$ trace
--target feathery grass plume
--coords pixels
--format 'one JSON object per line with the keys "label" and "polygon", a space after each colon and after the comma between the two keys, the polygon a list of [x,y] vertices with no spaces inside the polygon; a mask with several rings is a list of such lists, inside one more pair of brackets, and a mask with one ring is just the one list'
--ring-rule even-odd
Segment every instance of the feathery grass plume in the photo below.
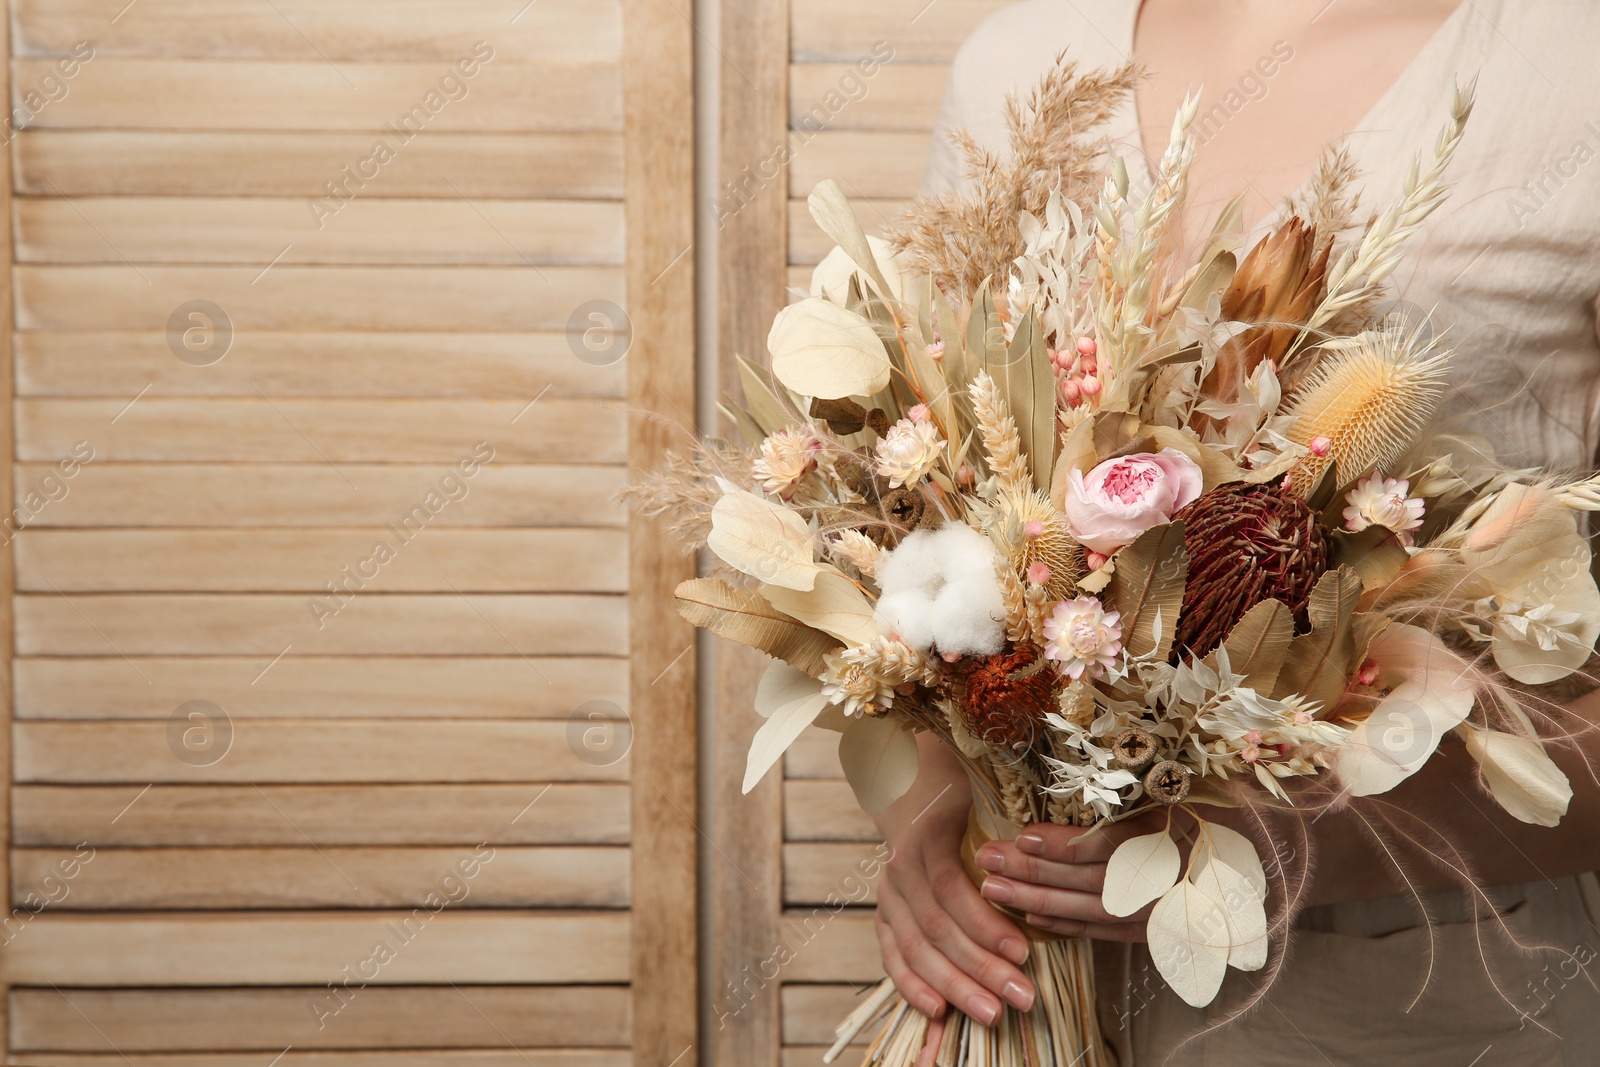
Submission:
{"label": "feathery grass plume", "polygon": [[754,448],[743,448],[719,439],[707,439],[697,443],[687,452],[665,451],[661,464],[621,491],[617,497],[643,514],[667,522],[667,532],[679,542],[686,554],[693,554],[703,547],[711,528],[711,510],[723,494],[718,477],[745,488],[754,486],[753,469],[757,453]]}
{"label": "feathery grass plume", "polygon": [[1313,492],[1329,463],[1335,464],[1337,481],[1344,485],[1372,470],[1386,468],[1400,458],[1430,422],[1442,393],[1448,354],[1436,351],[1438,338],[1423,339],[1420,328],[1408,334],[1398,330],[1369,331],[1333,348],[1312,371],[1291,412],[1295,420],[1288,436],[1298,444],[1308,446],[1319,438],[1327,438],[1326,455],[1308,454],[1293,471],[1294,490],[1303,495]]}
{"label": "feathery grass plume", "polygon": [[963,171],[969,188],[935,197],[919,197],[891,236],[897,246],[909,252],[913,269],[929,274],[950,300],[964,304],[987,278],[1005,279],[1024,246],[1019,221],[1024,210],[1043,218],[1052,191],[1081,204],[1092,199],[1100,176],[1101,144],[1088,136],[1108,121],[1128,96],[1139,73],[1131,63],[1114,70],[1080,73],[1064,51],[1034,93],[1025,99],[1015,93],[1007,99],[1006,117],[1011,153],[1004,160],[985,150],[963,129],[950,134],[964,162]]}
{"label": "feathery grass plume", "polygon": [[1097,284],[1101,289],[1099,329],[1106,391],[1100,402],[1101,410],[1118,410],[1128,403],[1137,380],[1133,373],[1153,332],[1152,284],[1156,274],[1155,259],[1169,226],[1184,198],[1196,144],[1189,131],[1198,111],[1200,96],[1191,92],[1177,112],[1150,194],[1144,199],[1128,228],[1118,224],[1118,209],[1127,196],[1127,179],[1120,163],[1106,180],[1096,213],[1108,238],[1096,248],[1102,264]]}
{"label": "feathery grass plume", "polygon": [[994,379],[985,371],[979,371],[969,386],[978,428],[990,469],[998,477],[1001,487],[1021,493],[1031,487],[1032,481],[1027,462],[1021,453],[1021,443],[1016,424]]}
{"label": "feathery grass plume", "polygon": [[1325,296],[1307,320],[1303,331],[1284,359],[1285,369],[1307,351],[1306,344],[1313,333],[1328,325],[1337,316],[1372,298],[1401,261],[1400,247],[1443,202],[1448,191],[1443,176],[1458,147],[1473,107],[1476,77],[1463,89],[1457,87],[1452,94],[1450,118],[1438,135],[1429,167],[1423,172],[1420,153],[1408,169],[1401,198],[1372,220],[1356,247],[1346,249],[1328,270]]}
{"label": "feathery grass plume", "polygon": [[1299,191],[1287,199],[1282,214],[1298,216],[1306,220],[1313,230],[1327,239],[1337,240],[1342,233],[1353,226],[1355,214],[1359,207],[1360,191],[1354,184],[1361,175],[1345,144],[1329,145],[1325,149],[1311,178]]}

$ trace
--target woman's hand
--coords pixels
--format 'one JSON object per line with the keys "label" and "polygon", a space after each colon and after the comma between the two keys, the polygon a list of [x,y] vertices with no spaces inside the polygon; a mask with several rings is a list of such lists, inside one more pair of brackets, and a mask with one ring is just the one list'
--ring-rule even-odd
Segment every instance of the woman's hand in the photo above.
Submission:
{"label": "woman's hand", "polygon": [[1101,905],[1107,862],[1118,844],[1130,836],[1161,831],[1167,825],[1164,817],[1152,814],[1090,832],[1089,828],[1050,824],[1032,824],[1013,842],[991,842],[982,846],[975,857],[979,866],[990,874],[982,886],[983,897],[1023,912],[1028,923],[1040,929],[1065,935],[1126,942],[1145,940],[1147,909],[1127,918],[1110,915]]}
{"label": "woman's hand", "polygon": [[[915,786],[878,819],[879,828],[894,851],[879,882],[876,926],[886,970],[903,996],[917,1010],[937,1021],[951,1004],[978,1021],[990,1025],[1002,1015],[1002,999],[1020,1011],[1032,1008],[1035,988],[1017,967],[1028,957],[1028,941],[1017,926],[984,901],[961,864],[960,849],[971,801],[963,771],[939,741],[926,734],[918,736],[922,768]],[[930,1047],[936,1046],[941,1024],[930,1029]]]}

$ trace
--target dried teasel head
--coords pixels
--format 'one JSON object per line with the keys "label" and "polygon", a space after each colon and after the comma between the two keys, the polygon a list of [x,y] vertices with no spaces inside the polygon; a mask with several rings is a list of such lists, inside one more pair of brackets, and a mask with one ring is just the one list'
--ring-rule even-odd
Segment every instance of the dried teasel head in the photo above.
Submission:
{"label": "dried teasel head", "polygon": [[968,672],[960,707],[968,730],[994,748],[1015,751],[1027,748],[1039,734],[1045,716],[1058,710],[1057,684],[1058,674],[1041,661],[1037,649],[1023,644],[980,660]]}
{"label": "dried teasel head", "polygon": [[1252,328],[1231,339],[1218,354],[1216,365],[1203,386],[1206,395],[1228,401],[1237,394],[1238,387],[1263,360],[1280,360],[1321,298],[1332,240],[1318,244],[1316,228],[1295,215],[1258,243],[1243,260],[1221,299],[1221,311],[1226,319],[1253,324]]}
{"label": "dried teasel head", "polygon": [[1187,570],[1181,610],[1175,633],[1177,655],[1204,656],[1214,649],[1250,608],[1268,598],[1280,599],[1298,616],[1302,615],[1317,580],[1328,568],[1328,541],[1310,504],[1277,486],[1236,483],[1219,487],[1176,512],[1174,519],[1183,522]]}
{"label": "dried teasel head", "polygon": [[1177,804],[1186,798],[1190,791],[1190,771],[1175,760],[1163,760],[1153,765],[1146,773],[1143,779],[1143,786],[1146,794],[1160,803],[1167,805]]}
{"label": "dried teasel head", "polygon": [[1111,748],[1114,762],[1120,768],[1135,773],[1140,773],[1150,766],[1158,751],[1155,737],[1147,731],[1137,727],[1130,727],[1117,734],[1113,740]]}
{"label": "dried teasel head", "polygon": [[1312,494],[1330,464],[1334,465],[1338,483],[1343,486],[1372,471],[1384,469],[1401,457],[1430,422],[1443,391],[1447,354],[1436,351],[1436,340],[1424,338],[1420,327],[1415,331],[1385,330],[1366,332],[1325,353],[1302,387],[1290,413],[1295,420],[1287,436],[1304,446],[1325,437],[1327,446],[1308,456],[1292,471],[1291,485],[1302,496]]}

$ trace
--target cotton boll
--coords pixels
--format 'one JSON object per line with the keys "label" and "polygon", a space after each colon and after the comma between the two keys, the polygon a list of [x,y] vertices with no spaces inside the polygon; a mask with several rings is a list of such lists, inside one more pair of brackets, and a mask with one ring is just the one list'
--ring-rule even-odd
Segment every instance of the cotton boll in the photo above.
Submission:
{"label": "cotton boll", "polygon": [[1000,589],[992,571],[987,577],[972,575],[948,584],[935,603],[933,628],[935,645],[943,652],[982,656],[996,654],[1003,649],[1005,641],[1005,607]]}
{"label": "cotton boll", "polygon": [[1005,607],[995,572],[995,551],[989,539],[963,523],[949,523],[935,531],[914,531],[880,562],[877,575],[882,593],[875,614],[877,622],[898,635],[909,646],[925,652],[933,648],[949,654],[990,655],[1003,648]]}

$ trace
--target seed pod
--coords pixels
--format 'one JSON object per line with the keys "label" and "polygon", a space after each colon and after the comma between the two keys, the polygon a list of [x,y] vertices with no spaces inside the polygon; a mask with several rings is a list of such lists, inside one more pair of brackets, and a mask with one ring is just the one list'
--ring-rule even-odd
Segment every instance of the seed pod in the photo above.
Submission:
{"label": "seed pod", "polygon": [[865,416],[865,425],[873,430],[878,436],[882,437],[887,435],[892,424],[887,414],[883,409],[874,407]]}
{"label": "seed pod", "polygon": [[861,405],[847,397],[839,399],[812,398],[809,411],[812,417],[822,419],[835,434],[846,435],[859,432],[865,424],[866,411]]}
{"label": "seed pod", "polygon": [[1186,798],[1190,791],[1189,771],[1181,764],[1173,760],[1162,760],[1150,768],[1143,780],[1145,792],[1160,803],[1168,805],[1177,804]]}
{"label": "seed pod", "polygon": [[1122,731],[1113,739],[1112,746],[1113,759],[1118,767],[1136,773],[1142,772],[1153,762],[1157,751],[1156,742],[1153,736],[1145,730],[1137,727],[1131,727]]}

